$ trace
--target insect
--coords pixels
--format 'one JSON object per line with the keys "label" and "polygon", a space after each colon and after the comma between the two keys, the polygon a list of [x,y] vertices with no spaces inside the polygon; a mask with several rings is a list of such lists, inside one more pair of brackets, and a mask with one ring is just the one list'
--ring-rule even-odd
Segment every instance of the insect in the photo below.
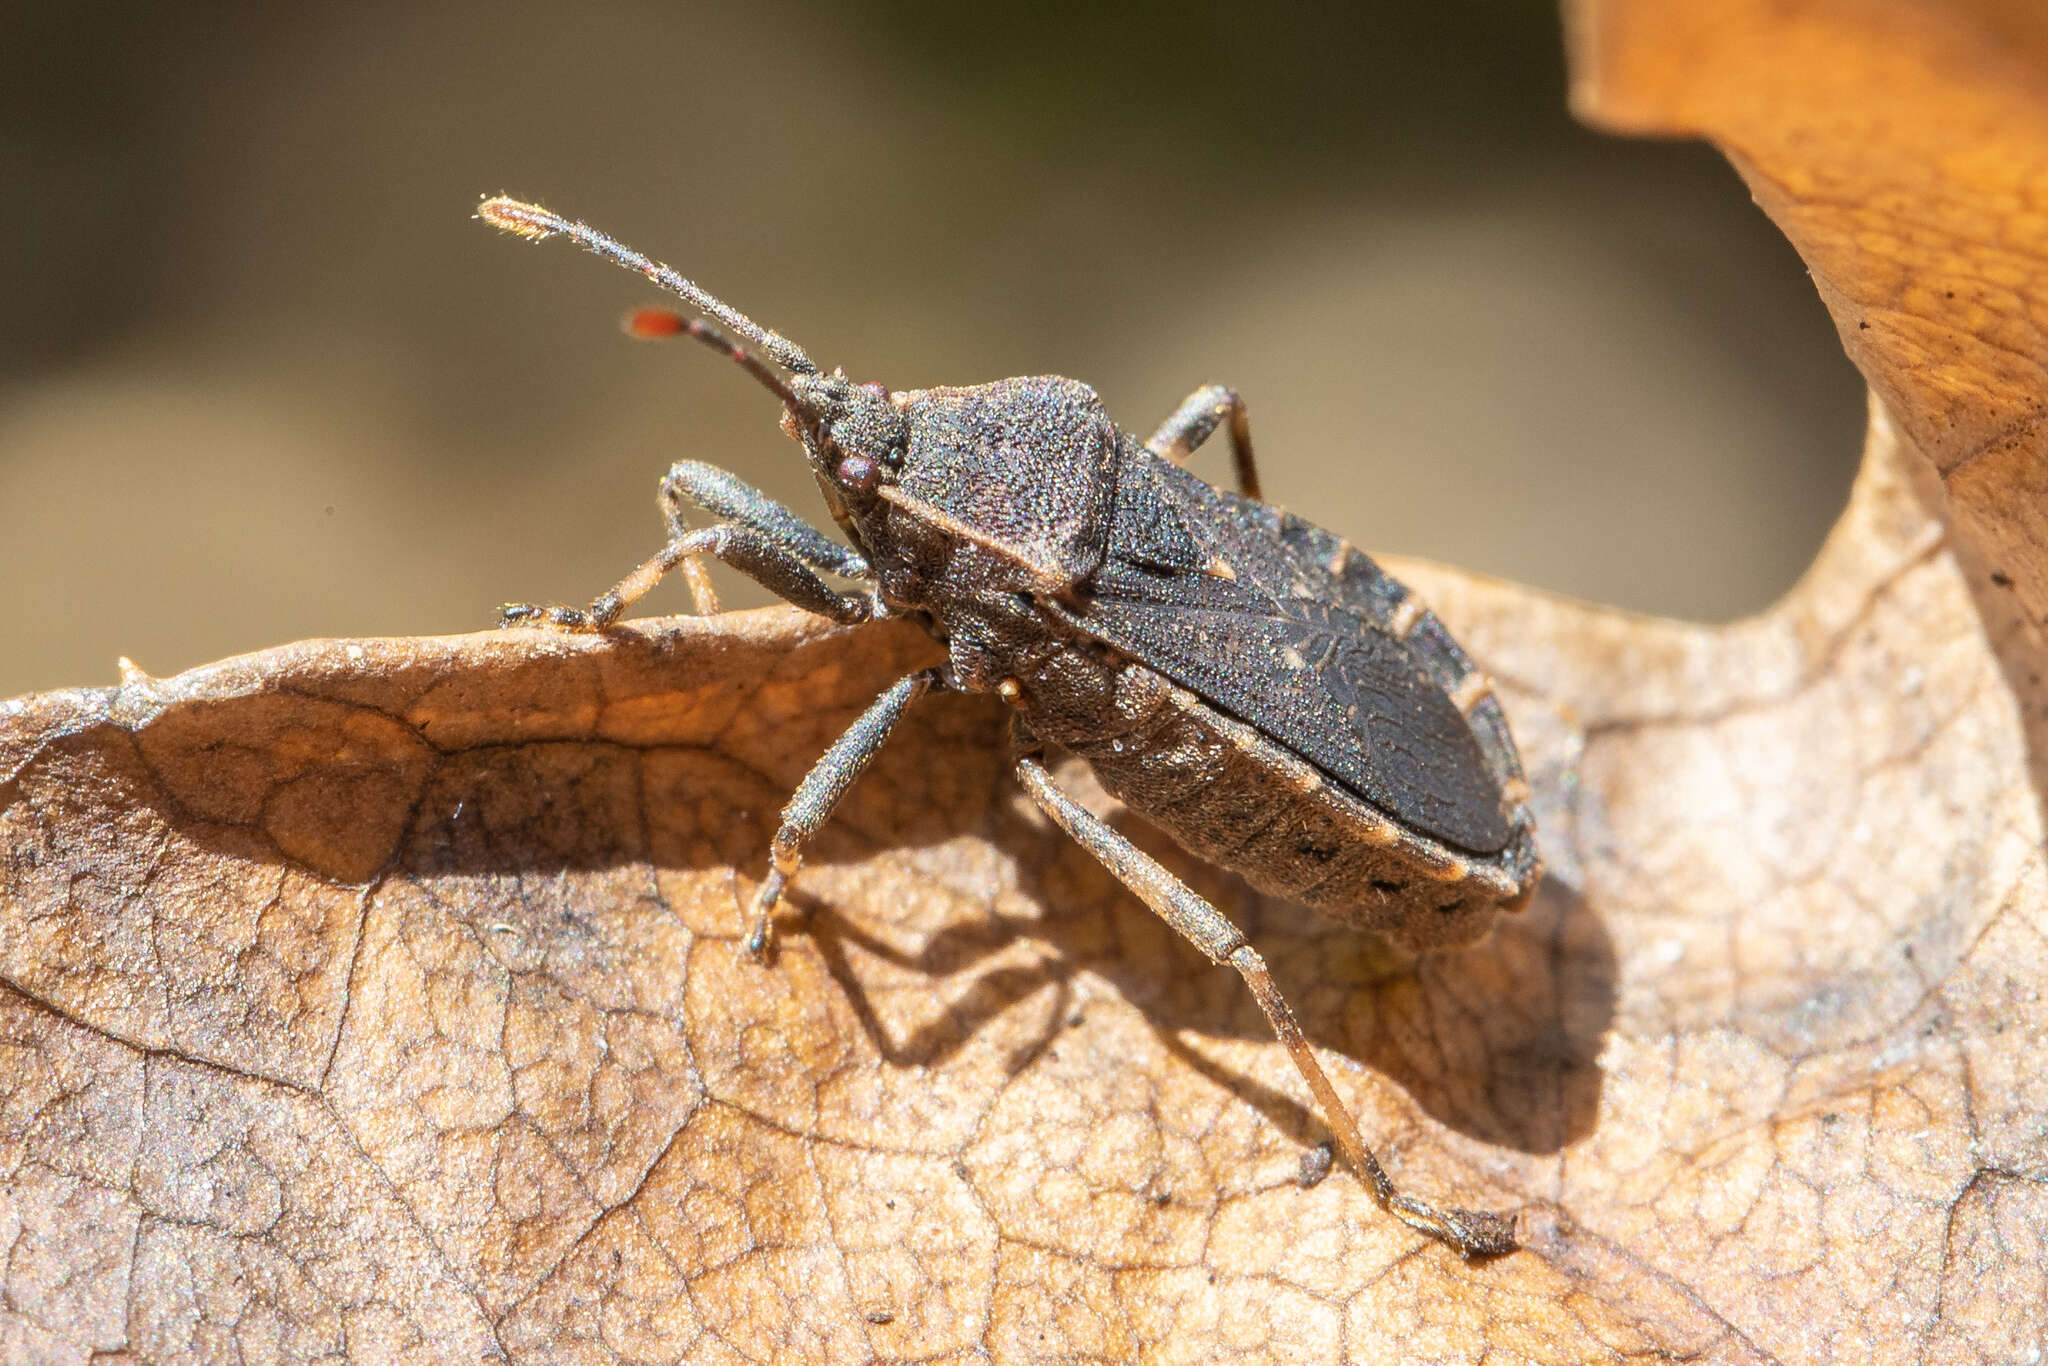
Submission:
{"label": "insect", "polygon": [[[1049,745],[1085,759],[1105,789],[1203,859],[1235,871],[1254,887],[1419,949],[1466,945],[1486,933],[1498,911],[1525,908],[1540,874],[1527,782],[1491,684],[1415,597],[1342,539],[1260,501],[1245,404],[1227,387],[1200,388],[1144,443],[1115,427],[1087,385],[1054,376],[903,392],[822,372],[800,347],[597,229],[500,196],[479,205],[483,221],[535,242],[558,234],[670,291],[759,351],[747,350],[712,323],[660,309],[638,310],[628,327],[642,336],[689,336],[725,354],[781,402],[783,429],[801,445],[844,545],[726,472],[691,460],[676,463],[660,485],[668,543],[586,608],[508,605],[503,621],[599,631],[679,566],[690,576],[700,610],[717,610],[699,559],[710,555],[795,605],[845,624],[907,616],[945,645],[948,662],[907,676],[882,694],[818,760],[785,807],[748,920],[747,949],[764,954],[776,905],[812,838],[915,701],[933,688],[998,695],[1010,706],[1014,773],[1043,812],[1206,956],[1240,973],[1313,1095],[1339,1146],[1381,1204],[1409,1225],[1471,1256],[1511,1251],[1513,1227],[1501,1214],[1435,1205],[1397,1189],[1365,1142],[1254,947],[1221,912],[1058,786],[1044,762]],[[1182,467],[1189,454],[1226,423],[1241,493],[1217,490]],[[691,509],[711,514],[712,526],[688,526]],[[860,586],[841,592],[825,574]]]}

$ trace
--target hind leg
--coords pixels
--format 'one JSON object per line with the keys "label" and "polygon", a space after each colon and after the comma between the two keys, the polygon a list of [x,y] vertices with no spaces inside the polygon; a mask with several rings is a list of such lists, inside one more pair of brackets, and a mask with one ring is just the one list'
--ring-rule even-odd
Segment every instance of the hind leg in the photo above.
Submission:
{"label": "hind leg", "polygon": [[1026,791],[1047,815],[1171,926],[1215,962],[1233,967],[1246,983],[1314,1097],[1339,1146],[1379,1201],[1405,1223],[1469,1256],[1493,1256],[1511,1251],[1517,1246],[1511,1222],[1493,1212],[1439,1206],[1398,1190],[1364,1140],[1353,1118],[1322,1067],[1260,955],[1249,944],[1240,930],[1211,904],[1058,787],[1035,754],[1029,736],[1022,737],[1015,771]]}
{"label": "hind leg", "polygon": [[1147,447],[1152,453],[1181,465],[1208,439],[1220,422],[1228,418],[1233,461],[1240,493],[1255,500],[1262,496],[1251,443],[1247,410],[1239,394],[1225,386],[1210,385],[1193,392],[1147,441]]}

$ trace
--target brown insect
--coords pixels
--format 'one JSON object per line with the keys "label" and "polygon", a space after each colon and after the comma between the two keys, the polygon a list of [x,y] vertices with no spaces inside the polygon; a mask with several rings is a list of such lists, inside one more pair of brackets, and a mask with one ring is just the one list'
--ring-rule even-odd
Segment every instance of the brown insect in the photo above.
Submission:
{"label": "brown insect", "polygon": [[[729,355],[777,398],[849,548],[718,468],[680,461],[661,484],[668,544],[587,608],[508,606],[503,620],[598,631],[674,569],[693,570],[700,610],[716,610],[695,558],[713,556],[795,604],[843,623],[908,616],[947,647],[948,663],[907,676],[884,693],[817,762],[785,808],[751,917],[747,946],[765,952],[775,905],[813,836],[913,702],[932,687],[997,694],[1012,706],[1015,774],[1036,803],[1151,908],[1212,959],[1240,972],[1309,1087],[1346,1157],[1398,1218],[1472,1256],[1512,1249],[1512,1225],[1497,1213],[1441,1207],[1397,1190],[1367,1146],[1258,954],[1227,917],[1056,785],[1041,756],[1053,744],[1087,761],[1105,788],[1201,858],[1237,872],[1255,887],[1416,948],[1456,947],[1483,936],[1498,911],[1524,908],[1540,875],[1527,787],[1505,718],[1486,681],[1426,607],[1344,540],[1260,502],[1245,405],[1225,387],[1199,389],[1144,443],[1115,427],[1087,385],[1053,376],[900,393],[820,371],[804,351],[657,263],[589,227],[516,200],[493,198],[479,208],[486,222],[534,241],[560,234],[670,290],[752,342],[778,372],[703,321],[651,309],[634,316],[642,335],[688,335]],[[1241,494],[1211,488],[1180,463],[1227,422]],[[694,530],[684,520],[693,507],[719,520]],[[843,593],[823,573],[866,586]]]}

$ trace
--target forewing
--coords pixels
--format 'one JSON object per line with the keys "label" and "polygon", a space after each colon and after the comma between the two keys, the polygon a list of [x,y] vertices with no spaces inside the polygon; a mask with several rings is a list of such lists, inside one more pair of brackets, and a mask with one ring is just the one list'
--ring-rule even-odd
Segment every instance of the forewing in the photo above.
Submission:
{"label": "forewing", "polygon": [[[1144,538],[1116,537],[1085,605],[1065,613],[1075,625],[1139,660],[1310,762],[1348,790],[1405,824],[1468,852],[1487,856],[1504,849],[1510,837],[1496,781],[1471,726],[1409,647],[1377,624],[1362,581],[1305,556],[1297,522],[1261,505],[1220,494],[1180,470],[1134,462],[1127,469],[1152,487],[1120,501],[1120,524],[1144,527]],[[1184,526],[1198,554],[1156,554],[1162,519]],[[1211,569],[1181,568],[1197,558]]]}

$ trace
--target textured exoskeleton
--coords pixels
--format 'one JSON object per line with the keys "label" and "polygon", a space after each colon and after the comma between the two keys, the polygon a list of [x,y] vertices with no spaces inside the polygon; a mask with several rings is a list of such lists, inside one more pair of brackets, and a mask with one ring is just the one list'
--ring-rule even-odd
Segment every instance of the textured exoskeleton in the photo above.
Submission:
{"label": "textured exoskeleton", "polygon": [[[1440,1207],[1397,1191],[1367,1147],[1255,951],[1228,918],[1055,785],[1040,756],[1049,744],[1087,760],[1105,788],[1199,857],[1235,871],[1254,886],[1418,949],[1462,946],[1484,934],[1498,911],[1526,906],[1540,872],[1526,786],[1499,702],[1439,621],[1369,559],[1335,536],[1259,501],[1244,405],[1227,388],[1200,389],[1145,443],[1118,429],[1087,385],[1055,376],[903,392],[820,372],[800,348],[598,231],[512,199],[483,204],[486,221],[534,240],[560,233],[677,293],[754,343],[782,375],[702,321],[650,310],[635,316],[636,332],[689,335],[725,351],[775,394],[850,550],[727,473],[691,461],[676,465],[662,485],[670,542],[588,609],[508,607],[505,619],[600,630],[669,571],[711,554],[797,604],[848,623],[886,615],[916,619],[947,647],[947,664],[909,676],[883,694],[814,767],[786,808],[746,933],[751,949],[766,950],[774,906],[812,836],[915,699],[932,687],[999,694],[1013,709],[1016,774],[1042,809],[1205,954],[1241,972],[1316,1098],[1339,1144],[1381,1200],[1409,1224],[1472,1255],[1512,1248],[1511,1226],[1499,1214]],[[1179,463],[1227,420],[1242,494],[1214,489]],[[719,520],[694,530],[683,519],[694,507]],[[821,572],[865,585],[842,593]],[[716,609],[700,577],[699,606]]]}

